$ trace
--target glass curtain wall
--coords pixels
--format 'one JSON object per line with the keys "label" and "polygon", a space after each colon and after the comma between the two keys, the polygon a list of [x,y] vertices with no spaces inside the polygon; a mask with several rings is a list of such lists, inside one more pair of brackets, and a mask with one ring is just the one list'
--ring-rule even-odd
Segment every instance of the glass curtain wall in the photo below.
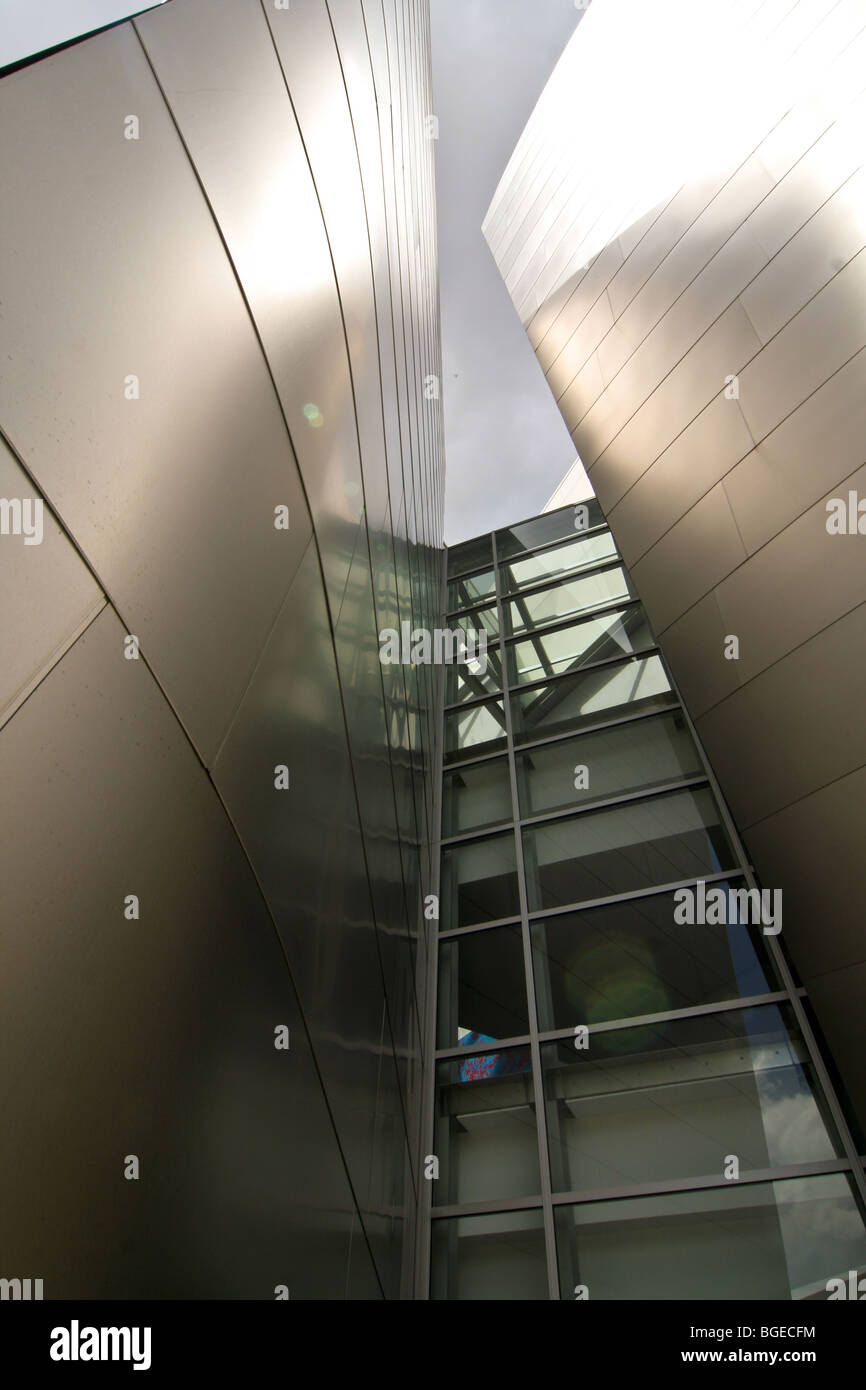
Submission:
{"label": "glass curtain wall", "polygon": [[[448,551],[448,626],[486,630],[489,656],[483,677],[464,669],[447,681],[434,1139],[440,1174],[433,1184],[430,1291],[435,1299],[796,1299],[826,1295],[826,1280],[866,1267],[862,1164],[814,1038],[804,995],[793,979],[770,920],[757,918],[752,874],[600,509],[594,501],[551,513]],[[691,890],[697,922],[684,921],[684,888]]]}

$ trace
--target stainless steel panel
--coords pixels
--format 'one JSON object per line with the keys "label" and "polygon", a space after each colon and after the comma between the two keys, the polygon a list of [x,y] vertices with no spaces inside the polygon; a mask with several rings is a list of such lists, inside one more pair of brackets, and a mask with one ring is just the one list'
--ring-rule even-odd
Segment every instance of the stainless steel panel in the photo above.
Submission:
{"label": "stainless steel panel", "polygon": [[759,442],[811,393],[820,386],[866,344],[866,252],[861,252],[824,287],[778,334],[740,375],[740,403],[754,438]]}
{"label": "stainless steel panel", "polygon": [[371,1179],[368,1208],[365,1220],[369,1240],[386,1297],[399,1298],[400,1292],[404,1241],[415,1218],[414,1190],[409,1173],[405,1110],[392,1047],[392,1036],[386,1010],[383,1011],[380,1051],[381,1060],[372,1143]]}
{"label": "stainless steel panel", "polygon": [[[141,28],[219,217],[256,315],[290,422],[302,417],[304,401],[329,399],[323,426],[313,434],[305,424],[292,430],[308,489],[328,588],[352,754],[362,809],[367,866],[383,931],[404,916],[396,826],[386,833],[378,823],[389,796],[393,808],[376,631],[394,617],[394,571],[388,531],[390,510],[377,350],[369,351],[376,333],[368,228],[352,124],[333,36],[324,8],[307,5],[270,16],[274,43],[237,6],[224,6],[220,40],[194,49],[189,36],[201,26],[202,6],[193,6],[173,25]],[[262,257],[264,235],[272,248],[295,247],[295,260],[304,254],[310,285],[302,285],[297,269],[274,276]],[[263,159],[272,172],[270,186],[287,190],[269,207],[267,224],[251,220],[250,206]],[[247,141],[248,152],[227,181],[221,149],[230,128],[234,141]],[[367,530],[354,522],[363,504],[370,519],[375,563],[372,579],[380,612],[373,614]],[[229,104],[200,94],[206,69],[211,86],[241,88]],[[405,990],[397,963],[387,960],[384,974],[391,987]],[[240,66],[257,98],[253,108],[233,74]],[[274,64],[274,44],[280,54],[294,109],[286,101],[283,76]],[[368,127],[367,154],[381,165],[381,154]],[[309,266],[311,241],[320,262],[319,285]],[[359,464],[356,410],[364,463],[363,489]],[[379,249],[379,268],[387,269],[387,248]],[[318,387],[299,390],[305,376]],[[270,132],[267,150],[262,149],[262,130]],[[391,431],[391,455],[401,440]],[[292,115],[301,122],[303,146]],[[332,254],[339,288],[333,283]]]}
{"label": "stainless steel panel", "polygon": [[[548,300],[533,320],[536,337],[533,343],[540,363],[545,371],[565,345],[605,288],[611,277],[622,263],[622,252],[616,242],[602,250],[585,271],[579,268],[553,297]],[[543,326],[549,310],[551,317],[550,322]]]}
{"label": "stainless steel panel", "polygon": [[609,385],[631,356],[633,351],[633,345],[615,323],[599,345],[596,354],[605,387]]}
{"label": "stainless steel panel", "polygon": [[[44,1277],[46,1298],[273,1298],[275,1283],[288,1283],[292,1297],[343,1298],[351,1228],[352,1198],[279,943],[248,864],[203,768],[142,661],[123,659],[123,627],[107,608],[56,666],[0,735],[0,789],[5,843],[0,1017],[4,1122],[0,1142],[0,1167],[15,1201],[3,1204],[0,1239],[8,1268]],[[274,1027],[290,1027],[290,1050],[274,1050]],[[141,1160],[140,1181],[124,1180],[125,1156]],[[124,918],[126,895],[139,896],[140,919]]]}
{"label": "stainless steel panel", "polygon": [[[572,279],[575,271],[580,268],[581,259],[586,260],[585,254],[579,251],[575,245],[572,228],[575,217],[580,214],[583,197],[579,195],[571,199],[558,220],[551,237],[533,257],[535,275],[525,307],[521,312],[524,323],[528,325],[535,319],[537,310],[544,308],[551,296],[555,297],[557,286]],[[621,239],[617,238],[615,244],[623,255]],[[521,303],[515,294],[515,303]]]}
{"label": "stainless steel panel", "polygon": [[[750,217],[750,226],[771,256],[775,256],[859,167],[862,150],[862,127],[866,103],[862,97],[831,126],[827,105],[801,106],[781,123],[759,149],[758,155],[780,181],[772,193]],[[797,148],[805,138],[811,145],[795,162],[787,145],[792,140]]]}
{"label": "stainless steel panel", "polygon": [[[726,375],[738,372],[759,348],[759,343],[740,305],[735,302],[703,336],[643,404],[635,403],[635,412],[618,434],[606,402],[607,392],[573,433],[579,452],[591,474],[595,468],[614,482],[606,504],[609,509],[650,464],[654,462],[712,399],[724,393]],[[604,446],[605,438],[614,441]]]}
{"label": "stainless steel panel", "polygon": [[[659,383],[677,364],[701,336],[736,298],[738,293],[767,263],[767,256],[746,225],[735,230],[677,298],[672,295],[670,304],[657,319],[651,316],[639,326],[644,339],[617,379],[617,385],[626,396],[636,393],[636,388],[646,382]],[[634,331],[621,320],[618,326],[627,336]],[[701,256],[707,249],[701,246]]]}
{"label": "stainless steel panel", "polygon": [[618,547],[627,565],[633,564],[695,503],[723,477],[727,478],[733,465],[750,452],[752,441],[737,403],[719,395],[682,432],[609,513],[608,519],[615,532]]}
{"label": "stainless steel panel", "polygon": [[97,584],[6,445],[0,439],[0,497],[9,501],[39,500],[42,515],[34,508],[21,518],[30,529],[30,536],[11,533],[0,536],[0,591],[4,597],[0,609],[0,726],[6,722],[106,602]]}
{"label": "stainless steel panel", "polygon": [[387,509],[387,472],[380,466],[384,446],[378,351],[370,351],[377,337],[369,232],[354,126],[328,8],[316,0],[296,0],[289,11],[265,7],[269,23],[311,169],[326,231],[339,293],[339,301],[351,367],[350,390],[361,443],[361,461],[368,460],[364,473],[364,504],[373,525],[380,525]]}
{"label": "stainless steel panel", "polygon": [[691,227],[722,189],[735,171],[735,167],[728,166],[688,183],[663,205],[656,209],[657,215],[650,228],[626,258],[620,270],[612,277],[608,288],[614,312],[617,320],[635,299],[670,252],[689,231]]}
{"label": "stainless steel panel", "polygon": [[[706,207],[687,232],[671,249],[643,287],[617,317],[622,331],[637,342],[641,341],[651,326],[660,320],[682,293],[691,291],[691,309],[686,311],[686,321],[706,309],[721,288],[723,302],[719,304],[716,313],[721,312],[745,281],[736,282],[739,274],[751,279],[750,265],[761,265],[768,258],[759,243],[749,237],[746,247],[737,246],[733,256],[725,243],[736,234],[745,235],[740,229],[749,214],[774,186],[772,178],[754,155],[743,164]],[[722,272],[708,277],[706,299],[691,283],[719,254],[723,257]],[[704,325],[697,325],[692,341],[702,329]],[[732,291],[726,300],[724,291],[732,285]]]}
{"label": "stainless steel panel", "polygon": [[863,1008],[863,1000],[866,993],[866,962],[816,978],[806,977],[806,984],[832,1056],[843,1077],[851,1104],[858,1117],[866,1115],[866,1015]]}
{"label": "stainless steel panel", "polygon": [[[781,184],[833,122],[831,114],[823,103],[801,103],[793,107],[767,134],[758,147],[757,154],[777,184]],[[782,236],[782,241],[773,245],[767,244],[768,251],[773,255],[786,238]],[[752,215],[757,219],[761,217],[761,208]],[[778,195],[778,188],[773,196],[775,200]]]}
{"label": "stainless steel panel", "polygon": [[[324,1086],[363,1215],[368,1193],[384,993],[362,839],[327,612],[315,550],[309,547],[215,767],[214,776],[267,897],[296,982]],[[289,768],[289,790],[275,790],[274,769],[281,764]]]}
{"label": "stainless steel panel", "polygon": [[740,662],[725,659],[725,640],[730,631],[723,623],[715,590],[698,602],[666,629],[660,643],[683,699],[692,717],[696,719],[738,688],[741,683]]}
{"label": "stainless steel panel", "polygon": [[631,570],[635,585],[642,597],[655,630],[660,633],[747,557],[722,485],[718,484],[666,533]]}
{"label": "stainless steel panel", "polygon": [[[2,217],[3,356],[11,355],[0,411],[11,438],[82,548],[143,649],[206,760],[212,757],[272,622],[305,540],[304,504],[279,410],[248,315],[219,236],[133,28],[124,25],[0,82]],[[171,4],[146,23],[170,22],[188,12],[187,4]],[[274,507],[289,505],[292,530],[275,530]],[[123,138],[126,112],[140,119],[140,139]],[[140,399],[125,399],[126,376],[139,377]],[[218,27],[207,24],[196,43]]]}
{"label": "stainless steel panel", "polygon": [[[337,615],[363,511],[364,500],[345,336],[328,240],[306,155],[261,6],[253,0],[183,0],[136,22],[223,234],[261,336],[288,425],[321,548],[330,604]],[[299,23],[297,8],[272,12],[276,26]]]}
{"label": "stainless steel panel", "polygon": [[866,171],[854,175],[820,208],[741,294],[740,299],[762,342],[766,343],[865,246],[866,240],[863,209],[866,204]]}
{"label": "stainless steel panel", "polygon": [[346,1279],[346,1298],[353,1301],[377,1301],[383,1298],[382,1288],[364,1231],[357,1213],[354,1218],[349,1262]]}
{"label": "stainless steel panel", "polygon": [[699,720],[698,727],[713,765],[722,769],[724,784],[734,814],[743,830],[772,813],[866,763],[866,732],[861,715],[866,695],[866,603],[775,664]]}
{"label": "stainless steel panel", "polygon": [[549,386],[557,399],[566,390],[613,325],[613,317],[606,293],[602,293],[556,358],[549,366],[546,373]]}
{"label": "stainless steel panel", "polygon": [[364,843],[366,867],[378,931],[378,947],[385,989],[396,1034],[406,1038],[412,973],[408,957],[406,916],[393,783],[382,694],[382,674],[366,557],[359,557],[346,588],[351,597],[345,604],[335,634],[335,644]]}
{"label": "stainless steel panel", "polygon": [[[716,596],[726,631],[740,636],[740,679],[744,683],[863,602],[866,577],[862,536],[831,536],[826,530],[827,512],[823,500],[791,524],[716,588]],[[847,505],[848,488],[866,496],[866,467],[847,479],[842,495]],[[815,582],[820,575],[832,575],[832,583]]]}
{"label": "stainless steel panel", "polygon": [[587,411],[605,395],[605,381],[597,353],[593,353],[580,372],[572,380],[563,399],[562,405],[566,400],[570,402],[580,401],[579,409]]}
{"label": "stainless steel panel", "polygon": [[[380,667],[377,630],[405,619],[430,626],[439,604],[441,510],[440,409],[423,400],[423,376],[439,367],[431,147],[419,134],[430,100],[425,28],[413,6],[297,3],[280,13],[254,0],[176,0],[169,6],[1,84],[0,105],[13,138],[2,268],[12,371],[5,422],[133,632],[225,799],[224,809],[143,662],[140,668],[162,719],[124,727],[153,778],[177,741],[213,814],[205,814],[177,777],[142,802],[148,825],[131,822],[174,893],[163,918],[198,940],[199,921],[188,900],[201,872],[216,886],[201,894],[222,963],[221,933],[245,921],[232,983],[287,1002],[297,1066],[280,1090],[222,1049],[229,1079],[193,1076],[183,1098],[203,1129],[215,1129],[217,1156],[198,1205],[159,1187],[163,1227],[146,1206],[137,1219],[153,1245],[174,1225],[189,1234],[187,1266],[170,1272],[133,1247],[124,1269],[129,1287],[162,1296],[178,1288],[269,1298],[282,1280],[296,1297],[398,1296],[417,1139],[417,951],[423,874],[429,887],[433,672]],[[98,831],[76,810],[82,893],[97,879],[96,845],[119,874],[128,840],[111,791]],[[186,1046],[173,997],[198,998],[174,956],[148,961],[148,1001],[162,972],[176,972],[167,1010],[173,1045]],[[89,653],[100,616],[0,734],[0,748],[80,652]],[[175,1106],[162,1149],[188,1173],[182,1126]],[[218,998],[207,1014],[243,1026],[234,994]],[[94,729],[113,688],[96,665]],[[216,1269],[242,1230],[249,1239],[234,1271]],[[135,1077],[118,1106],[131,1123],[139,1120]],[[138,113],[141,140],[124,140],[121,111]],[[140,375],[141,399],[123,399],[126,371]],[[290,532],[274,530],[274,506],[290,506]],[[75,837],[53,867],[70,875]],[[273,786],[278,764],[290,767],[290,790]],[[249,1183],[246,1162],[264,1164],[264,1182]],[[229,1222],[214,1220],[215,1202],[234,1204]],[[250,903],[230,881],[235,859]],[[256,1259],[265,1269],[263,1295],[252,1277]],[[120,669],[122,628],[111,612]],[[103,771],[87,790],[99,804]],[[61,254],[51,228],[65,226]]]}
{"label": "stainless steel panel", "polygon": [[[862,855],[851,863],[850,850],[852,827],[859,827],[866,784],[866,769],[861,768],[809,795],[755,825],[749,832],[749,846],[761,864],[765,884],[784,886],[783,938],[796,958],[802,975],[812,977],[855,966],[866,959],[861,905],[866,887],[866,860]],[[825,929],[815,931],[815,923],[821,923]]]}
{"label": "stainless steel panel", "polygon": [[[362,10],[355,0],[331,0],[328,7],[333,25],[350,104],[353,130],[357,142],[364,193],[364,210],[369,233],[378,320],[381,330],[378,335],[378,354],[381,377],[382,403],[381,412],[385,428],[389,491],[392,509],[396,507],[402,492],[401,442],[399,433],[398,380],[394,339],[388,329],[394,310],[391,294],[389,257],[391,233],[385,214],[382,150],[374,79]],[[367,507],[376,522],[372,499],[368,496]]]}
{"label": "stainless steel panel", "polygon": [[842,487],[845,479],[863,462],[863,440],[866,435],[866,351],[862,351],[812,394],[806,398],[789,416],[725,477],[725,487],[743,540],[751,553],[759,548],[827,492],[828,487]]}
{"label": "stainless steel panel", "polygon": [[[697,716],[723,790],[746,827],[780,826],[755,852],[758,871],[786,853],[783,808],[807,803],[865,761],[861,729],[864,584],[858,537],[827,537],[824,499],[862,489],[866,420],[866,263],[861,166],[866,126],[866,32],[860,3],[759,5],[743,13],[743,43],[768,30],[779,63],[803,64],[794,106],[754,120],[750,153],[696,173],[671,197],[620,233],[586,270],[576,263],[577,235],[552,203],[552,189],[564,210],[579,177],[597,177],[579,142],[562,140],[562,123],[576,117],[565,95],[553,87],[532,119],[495,197],[489,217],[490,242],[521,316],[534,296],[560,284],[528,321],[528,334],[690,709]],[[860,847],[838,823],[837,880],[858,882]],[[809,932],[817,938],[815,912],[793,945],[810,962]],[[742,641],[740,661],[724,660],[724,637],[734,631]],[[604,296],[614,319],[597,342],[592,319],[606,318]],[[532,271],[533,284],[516,284],[515,267]],[[848,917],[842,934],[853,943],[857,931]],[[810,882],[821,884],[824,867],[816,861]]]}
{"label": "stainless steel panel", "polygon": [[[578,425],[577,436],[582,436],[588,425],[603,422],[604,437],[610,440],[651,400],[657,389],[665,396],[674,386],[682,420],[685,406],[698,403],[685,387],[697,364],[734,333],[739,361],[757,339],[740,306],[734,303],[723,315],[721,310],[732,300],[731,280],[727,279],[731,266],[723,262],[720,299],[714,301],[710,291],[707,306],[696,307],[689,293],[684,294],[674,309],[670,324],[666,318],[634,353],[607,390],[602,400],[582,419],[581,413],[589,404],[580,392],[568,391],[560,403],[567,422]],[[746,265],[755,268],[763,262],[763,255],[754,243],[741,247],[734,243],[734,284],[738,283]],[[724,385],[726,373],[719,362],[714,383]],[[738,318],[743,326],[736,335]],[[713,390],[700,405],[717,393]],[[671,336],[671,347],[666,337],[669,328]],[[697,382],[690,382],[693,391]]]}
{"label": "stainless steel panel", "polygon": [[655,224],[664,208],[664,204],[660,204],[649,211],[641,217],[624,232],[619,235],[617,239],[624,258],[627,261]]}

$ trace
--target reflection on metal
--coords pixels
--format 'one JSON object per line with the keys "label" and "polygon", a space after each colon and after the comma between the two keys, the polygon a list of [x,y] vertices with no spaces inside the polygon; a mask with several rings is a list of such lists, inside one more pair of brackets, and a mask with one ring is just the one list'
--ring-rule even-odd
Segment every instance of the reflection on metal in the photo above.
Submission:
{"label": "reflection on metal", "polygon": [[825,0],[716,6],[684,0],[596,0],[582,21],[519,141],[484,222],[488,241],[757,868],[786,894],[785,940],[810,995],[861,1122],[866,1123],[866,1018],[860,1005],[866,983],[862,913],[866,867],[859,845],[866,753],[861,713],[866,697],[866,569],[862,536],[833,534],[827,518],[834,498],[866,497],[866,174],[866,41],[862,4]]}
{"label": "reflection on metal", "polygon": [[[439,372],[431,146],[414,126],[431,104],[428,41],[409,2],[262,5],[250,0],[174,0],[0,80],[0,238],[2,479],[7,496],[45,499],[43,544],[0,535],[7,643],[0,737],[7,914],[0,952],[6,1106],[0,1175],[17,1198],[0,1219],[0,1242],[9,1268],[38,1269],[48,1297],[271,1297],[278,1281],[296,1298],[395,1297],[410,1287],[426,951],[423,898],[431,889],[437,735],[433,672],[377,661],[380,627],[433,627],[440,613],[442,496],[441,410],[423,398],[424,374]],[[118,1164],[135,1151],[148,1181],[126,1188]],[[276,1028],[289,1027],[291,1051],[275,1052]]]}

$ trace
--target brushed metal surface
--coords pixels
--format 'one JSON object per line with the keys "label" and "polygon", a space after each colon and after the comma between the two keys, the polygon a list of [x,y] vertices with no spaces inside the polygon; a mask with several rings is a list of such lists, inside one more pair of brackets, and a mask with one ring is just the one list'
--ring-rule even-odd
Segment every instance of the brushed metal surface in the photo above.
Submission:
{"label": "brushed metal surface", "polygon": [[617,526],[617,543],[627,564],[632,565],[654,545],[683,514],[685,508],[695,504],[722,478],[741,532],[745,536],[746,524],[731,498],[729,483],[739,470],[733,466],[754,452],[752,438],[737,404],[720,395],[714,398],[635,482],[609,513],[610,523]]}
{"label": "brushed metal surface", "polygon": [[[422,894],[431,888],[435,744],[433,671],[379,663],[379,629],[434,624],[441,591],[441,403],[425,399],[425,375],[440,375],[432,148],[419,132],[431,106],[428,28],[413,3],[296,3],[280,13],[258,0],[179,0],[0,83],[5,131],[2,278],[4,364],[0,420],[114,603],[79,638],[0,734],[12,798],[19,796],[27,755],[42,746],[64,795],[38,834],[39,789],[27,792],[13,907],[26,922],[24,885],[46,856],[39,889],[93,958],[92,934],[123,865],[148,874],[163,917],[190,946],[208,1018],[231,1019],[241,1042],[183,1074],[189,1111],[164,1101],[168,1063],[196,1029],[191,963],[160,999],[161,1050],[145,1030],[140,1052],[153,1067],[124,1094],[119,1065],[108,1058],[90,1085],[79,1069],[66,1077],[64,1123],[79,1096],[90,1114],[101,1089],[140,1128],[156,1113],[163,1177],[136,1211],[124,1259],[104,1253],[126,1184],[88,1247],[86,1214],[40,1246],[71,1297],[116,1286],[147,1296],[269,1297],[285,1281],[293,1297],[398,1297],[406,1285],[418,1153]],[[52,532],[43,545],[44,579],[14,603],[14,630],[24,635],[17,686],[71,636],[87,570],[65,538]],[[262,1064],[243,1030],[247,1010],[278,1011],[291,1024],[293,1072],[267,1040]],[[47,1019],[63,980],[38,951],[23,957]],[[115,1004],[94,1008],[95,1051],[110,1053],[102,1013],[138,1019],[126,977]],[[200,1135],[216,1136],[200,1199],[183,1205]],[[57,1127],[40,1111],[26,1156],[43,1175]],[[43,1199],[69,1205],[79,1182],[92,1194],[85,1161],[67,1178],[41,1186]],[[161,952],[143,966],[149,1004],[177,957]],[[123,623],[139,637],[147,666],[122,660]],[[165,1247],[175,1224],[189,1250],[167,1273]],[[65,875],[75,883],[75,913],[57,907]],[[120,698],[138,675],[144,713]],[[149,776],[140,806],[131,792],[141,764]],[[139,116],[139,140],[123,138],[126,112]],[[289,507],[289,531],[274,528],[275,506]],[[127,374],[139,376],[140,398],[124,398]],[[93,1122],[95,1135],[117,1129],[111,1114]],[[12,1014],[9,1056],[25,1036]],[[70,766],[49,758],[68,737]],[[289,768],[289,789],[274,786],[279,765]],[[136,749],[124,781],[124,739]],[[200,949],[208,922],[216,958]],[[64,601],[43,612],[59,583]]]}
{"label": "brushed metal surface", "polygon": [[[6,78],[0,84],[2,211],[2,354],[7,363],[0,396],[0,420],[85,554],[147,656],[206,760],[212,757],[243,689],[305,543],[304,503],[272,385],[221,240],[132,26],[124,25]],[[139,117],[140,139],[124,139],[125,114]],[[289,506],[291,529],[275,530],[274,508]],[[126,377],[139,379],[140,399],[126,399]],[[184,8],[173,3],[154,15],[164,21]]]}
{"label": "brushed metal surface", "polygon": [[[866,861],[850,862],[851,825],[857,823],[866,783],[866,770],[861,768],[823,787],[751,827],[748,838],[754,853],[758,854],[776,880],[785,874],[787,890],[785,902],[785,934],[797,955],[803,975],[812,979],[825,974],[849,971],[856,979],[858,966],[849,964],[857,956],[860,921],[849,909],[849,900],[866,890]],[[816,921],[833,928],[819,933],[813,929]],[[815,861],[820,861],[825,871],[820,876],[815,873]]]}
{"label": "brushed metal surface", "polygon": [[[143,662],[123,659],[123,626],[107,608],[50,673],[0,736],[0,777],[5,843],[2,996],[4,1123],[0,1151],[4,1181],[16,1195],[0,1216],[4,1257],[14,1269],[40,1270],[47,1298],[235,1297],[273,1299],[275,1283],[288,1283],[293,1296],[342,1297],[349,1252],[352,1199],[282,953],[255,880],[210,782]],[[124,1159],[134,1153],[141,1162],[139,1181],[124,1179]],[[274,1028],[290,1027],[290,1050],[274,1049]],[[139,920],[123,915],[128,894],[139,896]]]}
{"label": "brushed metal surface", "polygon": [[[748,552],[754,552],[789,525],[827,491],[828,482],[844,494],[844,482],[863,462],[863,441],[866,430],[866,351],[862,350],[797,407],[793,412],[733,469],[725,475],[724,484]],[[828,441],[832,441],[832,472],[828,467]],[[783,476],[784,488],[778,485]]]}
{"label": "brushed metal surface", "polygon": [[709,492],[668,531],[630,570],[637,593],[645,592],[653,596],[646,606],[651,624],[659,635],[690,606],[714,587],[747,557],[722,483]]}
{"label": "brushed metal surface", "polygon": [[[621,146],[622,165],[600,169],[585,141],[564,136],[583,128],[582,89],[554,76],[532,116],[494,197],[485,225],[489,243],[681,689],[765,883],[784,888],[792,899],[789,944],[801,974],[861,970],[866,940],[856,908],[862,814],[848,801],[853,823],[834,822],[841,840],[832,857],[832,873],[853,891],[833,897],[834,940],[799,902],[812,903],[829,868],[805,847],[826,842],[819,818],[833,787],[857,776],[864,757],[859,714],[866,573],[862,536],[828,536],[826,501],[864,486],[864,373],[866,365],[866,197],[861,169],[866,142],[866,33],[861,5],[798,2],[775,11],[751,5],[740,14],[742,54],[764,42],[764,91],[755,86],[751,145],[695,161],[683,181],[586,258],[586,233],[596,178],[626,207],[633,147]],[[860,1115],[866,1119],[866,1079],[857,1058],[861,1028],[846,992],[847,1018],[834,1014],[829,986],[815,1003]],[[638,71],[634,34],[622,30],[610,52],[611,69]],[[774,84],[799,72],[790,100],[772,111]],[[740,660],[725,660],[725,640],[740,637]],[[637,122],[627,91],[616,119]],[[702,59],[683,52],[683,83]],[[581,26],[572,41],[575,52],[591,29]],[[606,139],[605,110],[592,111]],[[574,196],[583,179],[585,203]]]}
{"label": "brushed metal surface", "polygon": [[9,512],[8,533],[0,535],[0,591],[4,597],[0,609],[0,727],[6,722],[106,602],[94,579],[7,446],[0,439],[0,496],[11,504],[21,504],[20,522],[22,529],[15,535],[16,511]]}
{"label": "brushed metal surface", "polygon": [[[727,771],[728,795],[732,809],[746,835],[754,823],[866,763],[866,731],[859,716],[866,687],[866,604],[862,604],[806,641],[703,716],[697,726],[714,765],[724,760],[729,746],[750,752]],[[852,825],[849,844],[855,848],[860,824]],[[762,739],[760,762],[751,750]],[[816,861],[815,873],[823,872]]]}

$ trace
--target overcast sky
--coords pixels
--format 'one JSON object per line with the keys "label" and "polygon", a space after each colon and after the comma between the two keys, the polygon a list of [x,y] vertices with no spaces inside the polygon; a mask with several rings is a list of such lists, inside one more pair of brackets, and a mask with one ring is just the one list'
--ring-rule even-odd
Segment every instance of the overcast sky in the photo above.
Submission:
{"label": "overcast sky", "polygon": [[162,0],[0,0],[0,67],[54,46],[162,2]]}
{"label": "overcast sky", "polygon": [[481,233],[481,223],[504,168],[545,83],[582,15],[571,0],[431,0],[435,113],[440,120],[436,154],[443,349],[443,385],[446,449],[446,542],[450,544],[539,512],[575,458],[575,449]]}

